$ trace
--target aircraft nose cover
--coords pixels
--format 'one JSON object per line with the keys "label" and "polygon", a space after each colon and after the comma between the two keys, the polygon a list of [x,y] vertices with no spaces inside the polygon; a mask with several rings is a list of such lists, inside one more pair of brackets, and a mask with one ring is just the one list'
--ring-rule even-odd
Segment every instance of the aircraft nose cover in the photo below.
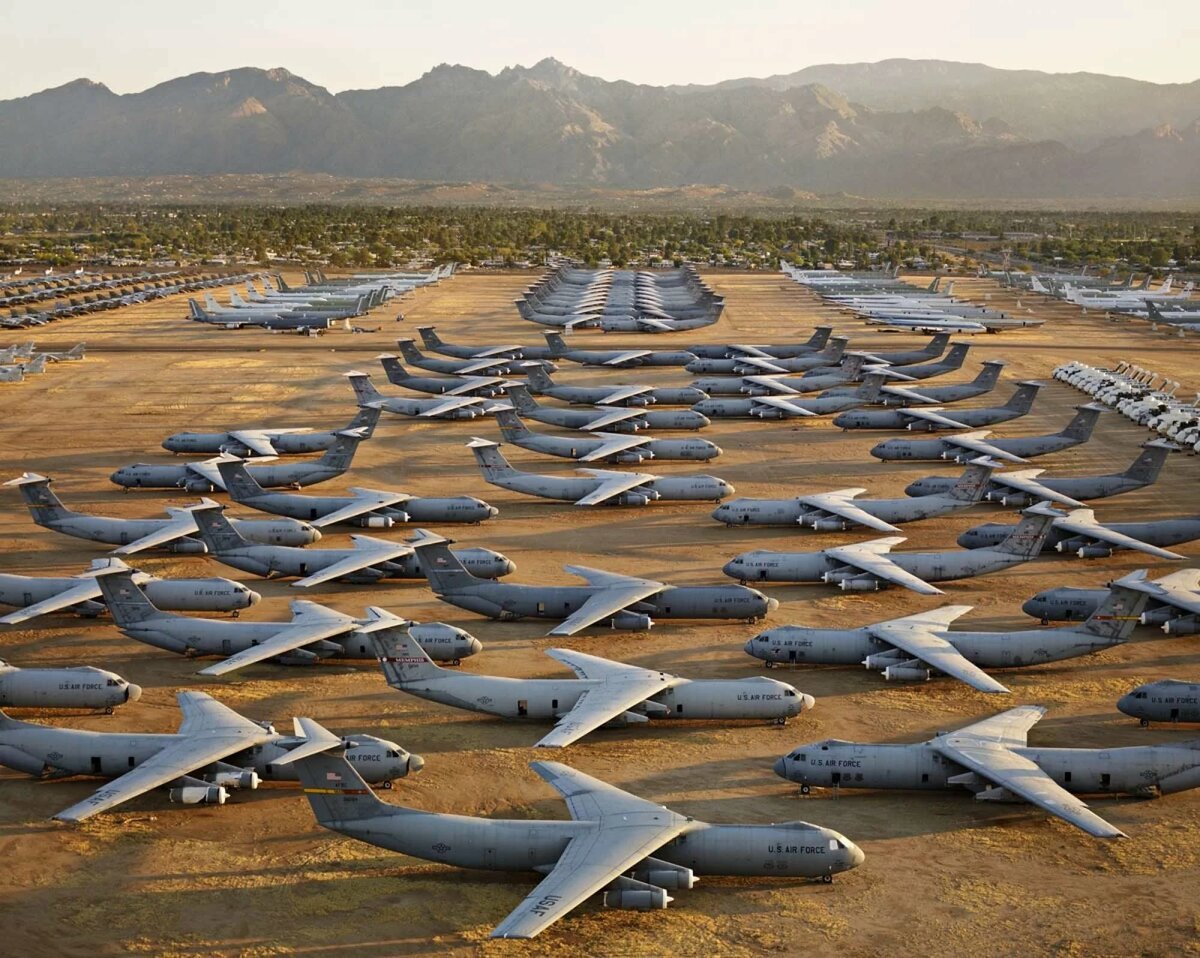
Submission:
{"label": "aircraft nose cover", "polygon": [[774,763],[773,768],[775,774],[783,778],[787,779],[786,758],[781,757]]}
{"label": "aircraft nose cover", "polygon": [[126,702],[135,702],[139,700],[142,694],[142,689],[140,686],[130,683],[126,689]]}
{"label": "aircraft nose cover", "polygon": [[811,710],[815,705],[815,697],[806,693],[802,693],[800,697],[801,705],[801,712]]}
{"label": "aircraft nose cover", "polygon": [[407,764],[407,769],[410,774],[415,774],[421,771],[426,764],[423,757],[415,754],[411,754],[408,759]]}

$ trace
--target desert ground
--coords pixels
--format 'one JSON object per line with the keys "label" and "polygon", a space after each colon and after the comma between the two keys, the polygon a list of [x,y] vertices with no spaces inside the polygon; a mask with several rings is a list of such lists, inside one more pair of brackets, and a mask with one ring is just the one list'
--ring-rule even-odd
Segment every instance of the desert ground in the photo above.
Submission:
{"label": "desert ground", "polygon": [[[221,681],[196,676],[201,664],[124,639],[108,620],[57,616],[0,632],[0,656],[20,665],[97,664],[145,687],[143,699],[110,715],[22,712],[17,717],[90,730],[174,731],[178,689],[203,689],[250,717],[288,726],[293,715],[312,716],[337,732],[366,731],[392,739],[427,758],[427,768],[382,797],[424,809],[507,818],[566,817],[560,798],[526,767],[533,758],[554,758],[700,820],[766,822],[804,819],[840,830],[864,848],[866,863],[828,885],[791,880],[706,878],[660,913],[605,910],[592,900],[530,943],[489,941],[486,935],[535,884],[536,875],[466,872],[406,858],[320,830],[295,786],[268,784],[221,807],[171,805],[157,792],[71,828],[48,819],[97,788],[96,780],[40,781],[0,770],[0,952],[16,955],[517,955],[983,954],[1162,955],[1200,952],[1200,791],[1154,800],[1095,798],[1093,808],[1132,837],[1107,844],[1027,806],[976,802],[966,793],[816,791],[805,797],[771,772],[774,760],[808,740],[918,741],[1020,703],[1049,707],[1030,742],[1058,746],[1119,746],[1200,738],[1196,728],[1142,727],[1114,710],[1117,697],[1140,681],[1200,677],[1196,640],[1140,627],[1131,643],[1096,657],[1001,674],[1012,696],[985,696],[949,679],[898,685],[860,668],[801,668],[768,673],[816,696],[817,707],[787,725],[670,723],[598,731],[559,755],[529,748],[544,729],[440,707],[390,691],[374,665],[254,666]],[[366,369],[384,393],[397,394],[373,357],[425,323],[453,342],[540,342],[541,328],[519,320],[511,302],[531,276],[461,274],[362,320],[377,332],[306,337],[200,327],[187,321],[182,297],[68,321],[28,334],[5,334],[0,347],[32,337],[47,349],[88,342],[87,360],[0,390],[0,478],[43,472],[70,508],[143,517],[197,497],[152,491],[123,493],[107,475],[130,461],[170,461],[159,442],[177,430],[262,425],[326,427],[348,421],[355,411],[344,371]],[[586,510],[506,492],[484,484],[465,445],[473,435],[499,439],[494,422],[417,422],[387,414],[348,475],[312,491],[337,493],[351,484],[427,495],[472,494],[498,507],[501,515],[480,526],[437,527],[461,543],[499,549],[518,564],[510,581],[572,583],[562,566],[573,562],[683,584],[723,582],[722,563],[747,548],[811,549],[872,536],[722,527],[704,503]],[[327,585],[300,594],[355,615],[372,603],[414,619],[462,625],[485,644],[463,670],[517,676],[566,675],[542,650],[560,645],[693,677],[744,677],[763,673],[741,647],[762,625],[662,621],[644,635],[592,629],[563,643],[546,637],[547,622],[494,622],[437,602],[422,581],[372,586]],[[725,450],[712,464],[653,463],[661,473],[710,472],[732,481],[741,496],[778,496],[856,486],[895,496],[917,475],[958,473],[953,464],[879,464],[866,455],[880,433],[843,433],[822,422],[717,421],[704,434]],[[766,624],[857,625],[951,603],[976,606],[958,627],[1007,630],[1035,625],[1019,608],[1033,593],[1056,584],[1095,586],[1148,564],[1156,575],[1181,566],[1124,552],[1104,561],[1048,556],[1008,573],[948,584],[941,601],[898,590],[856,595],[825,586],[765,586],[782,603]],[[988,280],[957,281],[956,292],[1044,317],[1045,327],[976,338],[961,381],[986,357],[1010,362],[997,393],[969,404],[1003,402],[1015,380],[1041,378],[1070,357],[1108,366],[1128,357],[1183,382],[1182,394],[1200,388],[1198,343],[1028,296],[1022,303]],[[713,273],[705,277],[728,303],[720,323],[700,332],[650,338],[579,332],[578,342],[675,348],[690,342],[794,342],[827,320],[852,333],[854,346],[901,349],[925,338],[872,331],[776,274]],[[0,487],[0,572],[75,574],[103,550],[34,526],[16,491]],[[1156,518],[1200,511],[1200,460],[1177,453],[1155,487],[1096,504],[1099,519]],[[1090,444],[1036,461],[1052,475],[1121,471],[1148,434],[1115,413],[1103,417]],[[300,590],[240,574],[203,557],[148,555],[135,565],[161,575],[231,575],[265,595],[247,619],[281,619]],[[996,429],[998,435],[1056,432],[1084,396],[1050,381],[1029,416]],[[906,527],[907,548],[950,548],[963,528],[1010,513],[991,505]],[[602,371],[564,366],[561,381],[685,383],[682,370]],[[572,464],[505,446],[519,467],[568,474]],[[1200,542],[1179,547],[1195,566]]]}

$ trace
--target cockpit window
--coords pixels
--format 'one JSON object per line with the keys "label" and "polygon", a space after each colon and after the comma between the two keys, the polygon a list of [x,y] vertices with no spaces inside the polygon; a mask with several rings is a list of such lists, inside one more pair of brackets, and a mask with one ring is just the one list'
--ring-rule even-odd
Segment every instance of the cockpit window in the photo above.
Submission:
{"label": "cockpit window", "polygon": [[387,755],[389,757],[395,758],[399,758],[400,756],[399,752],[395,750],[388,750]]}
{"label": "cockpit window", "polygon": [[790,689],[785,691],[785,697],[796,697],[796,692]]}
{"label": "cockpit window", "polygon": [[830,839],[829,844],[829,848],[832,852],[838,850],[840,846],[838,841],[835,839]]}

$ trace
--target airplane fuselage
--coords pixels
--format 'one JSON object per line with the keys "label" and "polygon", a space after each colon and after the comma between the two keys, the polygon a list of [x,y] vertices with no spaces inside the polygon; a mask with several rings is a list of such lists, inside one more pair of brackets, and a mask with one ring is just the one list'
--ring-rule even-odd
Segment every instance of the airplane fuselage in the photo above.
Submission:
{"label": "airplane fuselage", "polygon": [[[140,585],[148,597],[157,607],[179,611],[228,612],[247,608],[258,601],[259,596],[241,584],[228,579],[214,577],[205,579],[152,579]],[[22,608],[44,601],[86,582],[86,578],[60,577],[40,577],[0,574],[0,605]],[[98,595],[95,600],[85,600],[70,609],[81,614],[95,615],[104,610],[103,604]]]}
{"label": "airplane fuselage", "polygon": [[[713,518],[729,526],[798,526],[823,531],[838,531],[857,527],[857,523],[825,511],[820,506],[807,504],[803,498],[773,500],[742,498],[723,503],[711,514]],[[973,503],[943,495],[933,495],[924,497],[889,499],[849,499],[850,504],[889,524],[898,524],[917,521],[971,506]]]}
{"label": "airplane fuselage", "polygon": [[[846,565],[822,552],[788,553],[757,550],[738,555],[724,566],[724,574],[743,582],[826,582],[850,591],[871,591],[890,587],[887,582],[855,567]],[[1026,557],[987,549],[954,552],[908,553],[888,553],[886,557],[897,566],[927,582],[948,581],[987,574],[1027,561]]]}
{"label": "airplane fuselage", "polygon": [[[355,555],[355,550],[309,549],[248,545],[214,555],[217,560],[236,569],[269,578],[306,577]],[[387,578],[416,579],[425,578],[420,563],[414,554],[410,553],[374,563],[367,567],[339,577],[338,581],[367,584]],[[493,579],[507,574],[513,570],[510,561],[502,555],[488,549],[468,548],[453,552],[467,570],[481,579]]]}
{"label": "airplane fuselage", "polygon": [[[497,511],[482,500],[468,496],[451,497],[410,497],[391,506],[382,507],[350,520],[346,523],[368,528],[388,527],[393,524],[406,522],[427,523],[455,522],[478,523],[497,515]],[[279,492],[256,498],[243,498],[238,500],[254,508],[302,520],[315,520],[355,504],[358,500],[352,497],[310,496]]]}

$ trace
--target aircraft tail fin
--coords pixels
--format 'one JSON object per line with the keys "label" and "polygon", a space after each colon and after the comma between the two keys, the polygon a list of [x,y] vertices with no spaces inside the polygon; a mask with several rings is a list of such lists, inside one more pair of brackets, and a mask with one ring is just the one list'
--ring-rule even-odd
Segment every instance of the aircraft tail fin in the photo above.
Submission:
{"label": "aircraft tail fin", "polygon": [[1166,461],[1174,447],[1165,442],[1150,442],[1145,445],[1137,458],[1121,475],[1125,478],[1131,479],[1147,485],[1156,482]]}
{"label": "aircraft tail fin", "polygon": [[208,318],[207,313],[199,305],[194,298],[188,298],[189,316],[192,320],[203,321]]}
{"label": "aircraft tail fin", "polygon": [[379,357],[388,379],[392,383],[396,385],[402,385],[413,378],[395,356],[387,355]]}
{"label": "aircraft tail fin", "polygon": [[[322,456],[318,461],[319,465],[337,470],[339,474],[344,473],[350,466],[360,442],[369,437],[361,429],[338,430],[334,443]],[[374,410],[377,415],[379,410]]]}
{"label": "aircraft tail fin", "polygon": [[987,457],[981,457],[970,461],[962,474],[955,483],[945,494],[956,501],[968,502],[972,503],[981,501],[982,497],[988,486],[989,481],[999,463]]}
{"label": "aircraft tail fin", "polygon": [[16,479],[8,481],[7,485],[16,485],[36,524],[47,527],[57,520],[65,519],[75,514],[64,505],[50,487],[52,479],[33,473],[26,473]]}
{"label": "aircraft tail fin", "polygon": [[443,670],[434,663],[422,646],[409,636],[406,630],[398,628],[389,628],[370,633],[371,641],[388,685],[401,690],[406,684],[436,677]]}
{"label": "aircraft tail fin", "polygon": [[407,362],[415,365],[420,363],[425,358],[417,348],[415,342],[410,339],[400,339],[396,341],[402,357]]}
{"label": "aircraft tail fin", "polygon": [[511,402],[518,415],[531,415],[537,412],[539,407],[537,401],[533,398],[524,384],[514,383],[509,385],[504,396]]}
{"label": "aircraft tail fin", "polygon": [[274,276],[276,287],[281,292],[291,292],[291,287],[286,282],[280,273],[274,274]]}
{"label": "aircraft tail fin", "polygon": [[549,373],[544,366],[539,363],[529,363],[523,367],[526,371],[530,389],[536,392],[541,392],[555,385]]}
{"label": "aircraft tail fin", "polygon": [[205,308],[211,312],[219,311],[220,307],[214,295],[210,292],[205,292]]}
{"label": "aircraft tail fin", "polygon": [[955,281],[951,280],[943,292],[947,297],[951,297],[953,294],[954,286],[954,282]]}
{"label": "aircraft tail fin", "polygon": [[433,351],[437,351],[445,345],[441,340],[436,331],[435,327],[429,326],[417,327],[417,331],[426,347]]}
{"label": "aircraft tail fin", "polygon": [[204,542],[209,552],[216,555],[232,551],[250,544],[229,522],[223,514],[221,506],[215,504],[191,509],[196,524],[198,533]]}
{"label": "aircraft tail fin", "polygon": [[517,442],[532,435],[514,409],[497,409],[496,415],[498,424],[503,437],[507,440]]}
{"label": "aircraft tail fin", "polygon": [[945,351],[950,342],[951,333],[936,333],[922,351],[931,358],[935,358],[942,355]]}
{"label": "aircraft tail fin", "polygon": [[927,288],[927,292],[936,292],[938,288],[940,281],[940,277],[935,277],[931,282]]}
{"label": "aircraft tail fin", "polygon": [[873,403],[877,400],[886,381],[886,377],[882,374],[873,372],[864,375],[855,397],[862,400],[867,404]]}
{"label": "aircraft tail fin", "polygon": [[940,362],[949,369],[957,369],[961,368],[971,347],[971,343],[956,343],[951,346],[949,351]]}
{"label": "aircraft tail fin", "polygon": [[1092,404],[1086,404],[1076,408],[1076,414],[1073,418],[1061,432],[1061,436],[1076,440],[1081,443],[1089,440],[1093,434],[1094,428],[1101,414],[1105,411],[1103,407]]}
{"label": "aircraft tail fin", "polygon": [[867,361],[867,357],[863,354],[853,353],[845,356],[840,365],[843,373],[848,381],[854,381],[860,374]]}
{"label": "aircraft tail fin", "polygon": [[412,544],[423,571],[434,593],[438,595],[453,591],[456,587],[467,586],[483,581],[469,572],[449,548],[446,539],[423,530],[417,530],[418,538]]}
{"label": "aircraft tail fin", "polygon": [[1065,515],[1043,502],[1022,511],[1022,519],[1004,540],[992,547],[993,551],[1018,556],[1024,559],[1031,559],[1039,555],[1055,520]]}
{"label": "aircraft tail fin", "polygon": [[266,495],[266,491],[246,468],[244,461],[232,457],[217,461],[217,468],[227,491],[234,502],[242,503],[251,502],[261,496]]}
{"label": "aircraft tail fin", "polygon": [[338,832],[342,823],[365,819],[371,819],[405,813],[405,809],[382,802],[345,757],[343,753],[322,753],[298,759],[294,764],[302,786],[318,824]]}
{"label": "aircraft tail fin", "polygon": [[1083,623],[1083,628],[1095,635],[1108,639],[1116,644],[1125,642],[1130,638],[1149,599],[1149,594],[1133,587],[1146,580],[1146,570],[1138,570],[1111,583],[1106,597]]}
{"label": "aircraft tail fin", "polygon": [[805,344],[809,348],[814,351],[818,351],[824,348],[828,341],[833,330],[833,326],[818,326],[814,330],[810,337]]}
{"label": "aircraft tail fin", "polygon": [[491,482],[517,473],[500,450],[500,444],[475,437],[471,442],[467,444],[474,454],[476,461],[486,481]]}
{"label": "aircraft tail fin", "polygon": [[362,405],[353,419],[345,426],[343,430],[361,430],[363,439],[368,439],[372,437],[380,417],[380,410],[378,406]]}
{"label": "aircraft tail fin", "polygon": [[101,590],[105,603],[117,627],[131,626],[163,614],[134,580],[132,570],[123,566],[96,575],[96,581]]}
{"label": "aircraft tail fin", "polygon": [[353,371],[345,374],[355,393],[357,402],[361,405],[383,401],[385,397],[374,387],[368,374]]}
{"label": "aircraft tail fin", "polygon": [[1005,408],[1023,415],[1028,413],[1032,408],[1034,402],[1040,391],[1042,384],[1037,382],[1021,382],[1005,404]]}
{"label": "aircraft tail fin", "polygon": [[560,333],[555,332],[547,332],[543,334],[549,346],[552,358],[558,358],[567,352],[568,348]]}
{"label": "aircraft tail fin", "polygon": [[247,305],[235,288],[230,290],[230,302],[233,307],[243,307]]}

